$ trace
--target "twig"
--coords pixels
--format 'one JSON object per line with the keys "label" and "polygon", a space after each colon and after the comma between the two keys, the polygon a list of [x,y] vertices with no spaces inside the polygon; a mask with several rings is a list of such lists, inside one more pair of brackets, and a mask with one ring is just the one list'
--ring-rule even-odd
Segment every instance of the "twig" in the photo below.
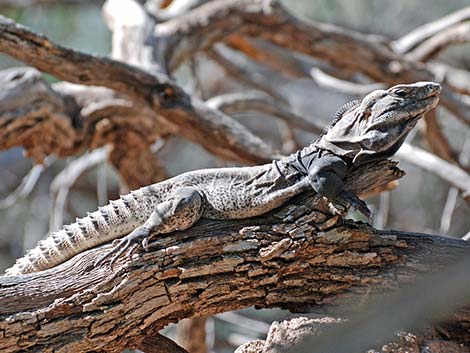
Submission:
{"label": "twig", "polygon": [[450,228],[452,221],[452,216],[456,206],[456,203],[459,192],[458,188],[454,187],[450,187],[447,195],[446,202],[441,215],[440,226],[440,234],[447,234]]}
{"label": "twig", "polygon": [[97,195],[98,205],[101,206],[105,205],[108,201],[107,190],[107,168],[108,168],[106,163],[102,163],[97,169],[96,193]]}
{"label": "twig", "polygon": [[429,38],[459,23],[466,21],[470,19],[470,7],[466,7],[439,19],[435,21],[427,23],[424,25],[417,28],[400,38],[391,43],[392,46],[395,52],[402,54],[411,50]]}
{"label": "twig", "polygon": [[396,154],[397,157],[412,164],[424,169],[434,174],[447,181],[452,185],[453,185],[463,192],[464,194],[470,190],[470,176],[465,171],[430,153],[412,145],[405,143],[401,147]]}
{"label": "twig", "polygon": [[216,315],[214,318],[231,324],[237,327],[241,328],[250,332],[253,332],[260,335],[264,335],[269,331],[270,325],[262,321],[253,319],[237,313],[235,312],[226,312]]}
{"label": "twig", "polygon": [[56,158],[51,155],[44,160],[43,164],[35,164],[23,179],[19,186],[10,194],[6,197],[0,201],[0,209],[6,209],[10,207],[20,200],[26,198],[30,194],[40,177],[43,171],[55,162]]}
{"label": "twig", "polygon": [[379,194],[379,206],[374,218],[374,227],[378,229],[384,229],[388,222],[389,213],[390,205],[390,194],[389,190]]}
{"label": "twig", "polygon": [[292,77],[304,77],[309,76],[310,70],[314,67],[318,67],[324,70],[334,71],[338,73],[342,71],[320,60],[316,60],[315,58],[291,51],[267,41],[254,37],[250,37],[239,35],[235,33],[224,40],[226,45],[233,49],[241,52],[260,63],[268,66],[277,71]]}
{"label": "twig", "polygon": [[315,67],[310,70],[310,74],[312,78],[319,86],[328,88],[346,94],[362,96],[367,94],[374,90],[383,89],[386,87],[384,84],[379,83],[365,84],[361,84],[349,81],[343,80],[328,74],[319,68]]}
{"label": "twig", "polygon": [[244,83],[253,88],[265,92],[279,101],[286,103],[286,99],[279,89],[285,81],[281,79],[280,74],[274,75],[266,74],[274,72],[273,70],[250,59],[243,54],[224,45],[218,45],[215,47],[206,51],[207,56],[223,68],[228,74],[232,76],[238,81]]}
{"label": "twig", "polygon": [[[441,233],[446,234],[450,228],[452,222],[452,218],[454,210],[455,210],[458,193],[458,189],[452,186],[449,190],[444,208],[441,216],[440,229]],[[470,163],[469,159],[470,155],[470,136],[468,133],[458,160],[458,161],[461,166],[468,167]]]}
{"label": "twig", "polygon": [[69,164],[58,174],[56,176],[50,185],[50,189],[51,199],[53,200],[50,224],[50,232],[56,231],[63,225],[63,217],[65,206],[69,191],[72,186],[83,172],[105,161],[107,154],[107,150],[103,147],[86,154],[74,160]]}
{"label": "twig", "polygon": [[439,32],[432,37],[426,40],[415,48],[407,52],[405,56],[408,60],[425,62],[432,58],[450,45],[469,43],[470,41],[470,22],[464,22]]}
{"label": "twig", "polygon": [[243,92],[240,92],[224,94],[210,98],[205,103],[216,109],[222,110],[228,114],[232,114],[236,112],[249,111],[258,111],[277,117],[286,122],[289,126],[298,128],[302,130],[317,134],[321,133],[323,129],[322,127],[299,116],[290,111],[288,107],[284,104],[261,92],[255,91],[247,91]]}

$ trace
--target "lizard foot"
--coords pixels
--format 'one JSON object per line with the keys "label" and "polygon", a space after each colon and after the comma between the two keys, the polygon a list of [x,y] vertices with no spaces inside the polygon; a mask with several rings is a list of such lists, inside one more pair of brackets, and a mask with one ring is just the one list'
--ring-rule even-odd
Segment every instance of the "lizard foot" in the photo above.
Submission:
{"label": "lizard foot", "polygon": [[[357,196],[357,195],[350,191],[346,190],[342,191],[337,200],[340,206],[344,203],[351,207],[359,212],[367,219],[368,223],[372,223],[372,214],[366,203]],[[338,208],[335,205],[334,208]]]}
{"label": "lizard foot", "polygon": [[134,253],[140,248],[148,250],[149,230],[143,227],[138,227],[133,231],[123,238],[114,242],[113,241],[114,248],[101,257],[95,262],[95,266],[102,264],[105,260],[112,256],[110,263],[111,268],[115,262],[123,253],[127,251],[127,255],[130,259]]}

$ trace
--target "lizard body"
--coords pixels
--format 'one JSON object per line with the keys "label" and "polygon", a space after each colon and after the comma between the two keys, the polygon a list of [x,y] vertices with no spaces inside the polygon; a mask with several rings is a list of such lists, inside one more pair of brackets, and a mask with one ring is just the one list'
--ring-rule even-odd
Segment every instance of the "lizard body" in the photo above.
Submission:
{"label": "lizard body", "polygon": [[41,241],[12,267],[5,272],[8,276],[38,271],[53,267],[83,251],[112,240],[122,238],[116,246],[98,262],[112,256],[111,263],[124,252],[132,253],[141,247],[146,248],[151,235],[187,229],[201,218],[218,219],[240,219],[261,215],[281,205],[297,194],[311,190],[333,201],[340,200],[357,209],[368,217],[369,211],[366,204],[350,191],[344,190],[344,180],[348,171],[360,164],[391,157],[402,144],[408,134],[422,116],[437,105],[441,89],[438,84],[430,82],[420,82],[413,84],[395,86],[387,90],[373,91],[361,101],[349,103],[339,110],[332,124],[318,140],[287,157],[262,166],[206,169],[188,172],[162,182],[144,187],[120,198],[57,232]]}

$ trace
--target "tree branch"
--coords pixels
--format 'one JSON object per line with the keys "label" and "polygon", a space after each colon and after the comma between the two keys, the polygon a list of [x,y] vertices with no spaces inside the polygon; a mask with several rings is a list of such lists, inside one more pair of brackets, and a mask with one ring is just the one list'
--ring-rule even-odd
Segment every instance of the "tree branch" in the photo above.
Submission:
{"label": "tree branch", "polygon": [[0,51],[64,80],[85,85],[95,85],[107,87],[126,95],[160,114],[178,126],[180,132],[186,137],[205,147],[208,151],[227,159],[250,163],[260,163],[272,159],[274,151],[260,139],[252,134],[240,124],[222,113],[208,108],[199,100],[186,94],[183,90],[165,75],[157,73],[151,74],[145,71],[111,59],[87,54],[60,46],[50,41],[46,37],[36,34],[25,27],[0,16]]}
{"label": "tree branch", "polygon": [[394,50],[398,53],[403,54],[408,52],[435,35],[452,27],[458,24],[470,20],[470,7],[466,7],[439,19],[425,24],[417,28],[400,38],[391,43]]}
{"label": "tree branch", "polygon": [[304,119],[290,111],[284,104],[261,92],[255,91],[245,91],[247,92],[230,93],[212,97],[206,101],[206,104],[215,109],[221,110],[228,114],[232,114],[236,112],[253,111],[262,112],[276,117],[284,121],[287,125],[313,133],[318,134],[323,131],[323,127]]}
{"label": "tree branch", "polygon": [[[338,68],[359,72],[376,81],[390,85],[420,81],[436,81],[436,77],[425,65],[413,62],[394,52],[384,39],[378,36],[364,34],[328,24],[302,21],[292,15],[277,1],[266,2],[254,0],[214,0],[195,9],[179,17],[157,25],[155,29],[155,35],[165,48],[165,62],[170,72],[199,50],[209,50],[216,42],[229,40],[231,34],[258,38],[287,49],[301,53],[327,62]],[[441,101],[445,107],[467,124],[470,124],[469,108],[459,103],[450,93],[448,85],[443,81],[443,95]],[[247,50],[245,55],[253,55],[253,51]],[[237,48],[242,50],[243,46]]]}
{"label": "tree branch", "polygon": [[469,349],[452,339],[457,332],[452,332],[452,338],[443,336],[435,329],[420,330],[420,335],[408,332],[393,330],[386,332],[387,339],[377,339],[377,336],[370,331],[366,331],[366,327],[372,330],[387,326],[391,310],[396,312],[402,309],[397,307],[384,310],[389,316],[379,316],[383,321],[371,328],[371,323],[376,323],[375,319],[367,320],[363,323],[351,322],[346,319],[322,315],[309,314],[293,315],[280,322],[276,322],[272,324],[265,340],[254,340],[239,347],[234,353],[257,353],[261,352],[278,353],[297,353],[318,352],[341,353],[360,352],[367,353],[412,352],[442,353],[446,352],[459,353],[467,353]]}
{"label": "tree branch", "polygon": [[[235,221],[218,221],[204,220],[188,230],[159,236],[151,245],[151,250],[132,259],[121,258],[114,269],[107,266],[95,267],[93,261],[111,247],[106,245],[81,253],[65,263],[49,270],[22,276],[0,278],[0,347],[3,351],[40,350],[46,347],[74,351],[106,350],[116,352],[127,347],[139,346],[145,336],[152,335],[169,323],[195,315],[204,316],[254,305],[261,307],[281,307],[299,310],[306,305],[324,305],[341,297],[347,301],[348,293],[375,292],[399,287],[413,280],[420,273],[437,271],[458,258],[470,254],[470,243],[441,237],[389,231],[378,231],[359,223],[345,222],[330,214],[327,202],[321,198],[305,195],[293,200],[280,209],[260,217]],[[402,175],[391,162],[384,161],[355,170],[348,178],[348,187],[360,193],[382,185]]]}
{"label": "tree branch", "polygon": [[420,61],[425,62],[432,58],[450,45],[470,43],[470,22],[464,22],[439,32],[434,36],[426,40],[415,48],[411,50],[405,55],[407,59],[414,61]]}
{"label": "tree branch", "polygon": [[461,169],[457,166],[449,163],[442,159],[426,151],[406,143],[397,151],[396,156],[401,159],[429,171],[437,175],[444,180],[455,186],[464,193],[463,194],[468,196],[470,189],[470,175],[465,171]]}

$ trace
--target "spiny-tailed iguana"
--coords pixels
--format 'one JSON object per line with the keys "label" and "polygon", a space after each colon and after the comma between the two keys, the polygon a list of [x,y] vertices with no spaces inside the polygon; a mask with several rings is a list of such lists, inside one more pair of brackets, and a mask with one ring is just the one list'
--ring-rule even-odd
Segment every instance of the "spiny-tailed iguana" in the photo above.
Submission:
{"label": "spiny-tailed iguana", "polygon": [[344,189],[344,179],[349,170],[361,164],[391,157],[401,145],[418,120],[437,105],[441,89],[440,85],[430,82],[419,82],[412,84],[395,86],[387,90],[375,90],[360,101],[349,103],[339,110],[332,124],[322,136],[313,143],[289,156],[265,165],[251,167],[207,169],[188,172],[162,182],[142,188],[116,200],[57,232],[39,243],[37,247],[31,250],[12,267],[6,271],[7,275],[15,275],[43,270],[61,263],[83,251],[115,239],[123,237],[112,250],[99,261],[112,257],[111,264],[124,252],[132,253],[141,247],[147,248],[150,235],[187,229],[201,218],[218,219],[240,219],[261,215],[281,205],[295,195],[310,190],[326,197],[331,201],[339,200],[369,216],[369,211],[366,204],[350,191]]}

